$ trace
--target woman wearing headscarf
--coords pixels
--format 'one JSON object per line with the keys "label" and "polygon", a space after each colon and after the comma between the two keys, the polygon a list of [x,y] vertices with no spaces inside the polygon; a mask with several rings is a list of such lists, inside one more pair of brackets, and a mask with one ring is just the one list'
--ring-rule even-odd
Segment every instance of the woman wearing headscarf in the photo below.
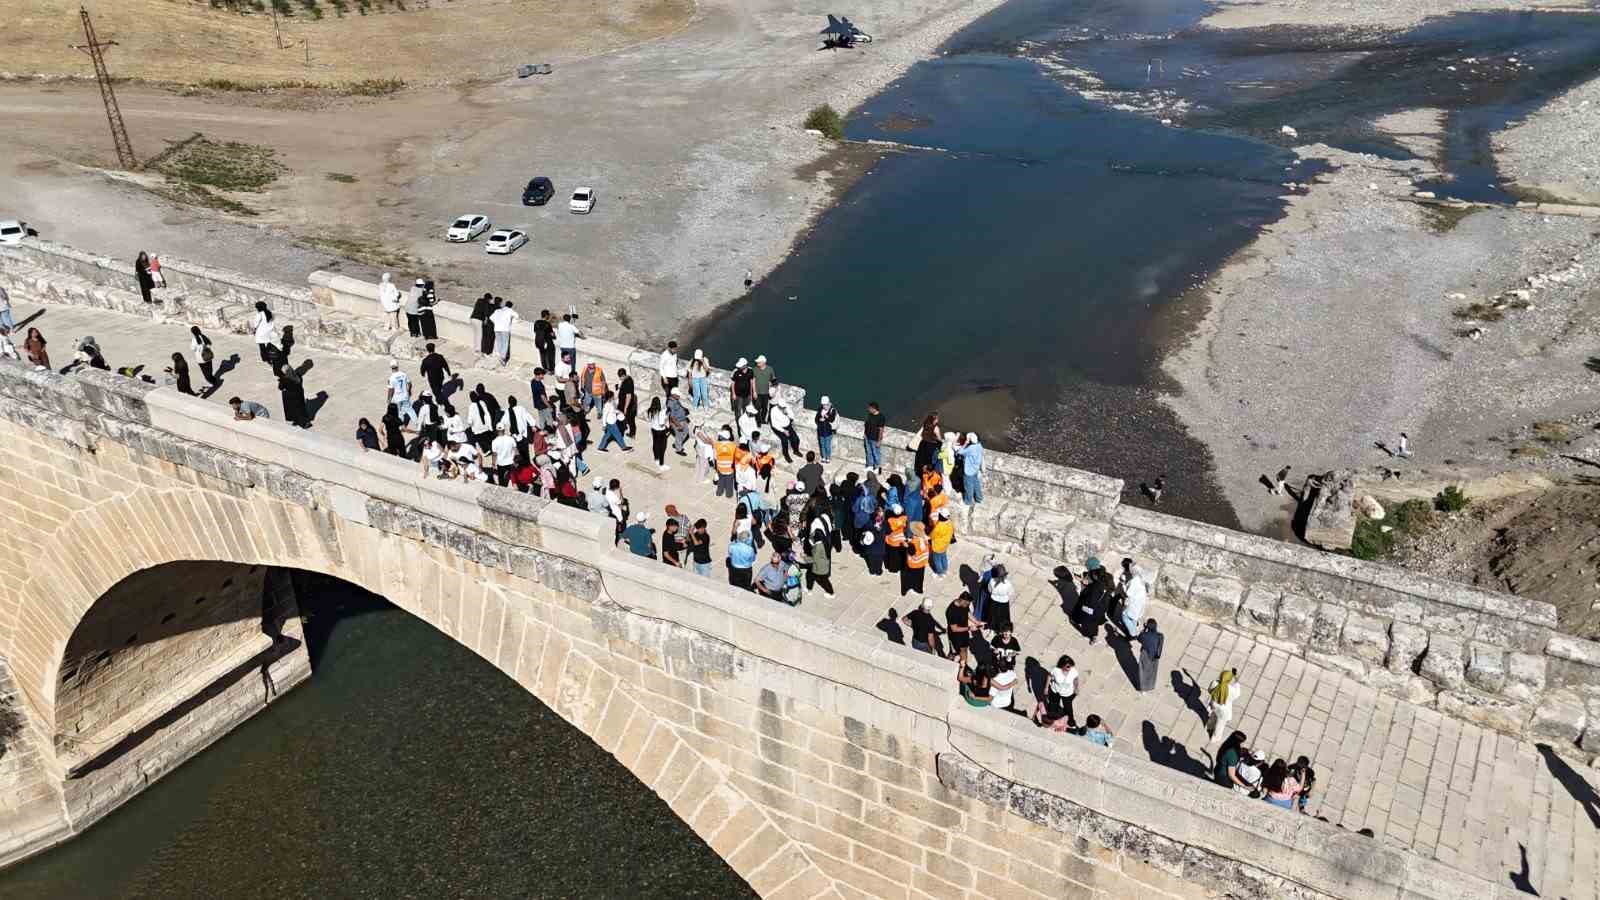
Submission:
{"label": "woman wearing headscarf", "polygon": [[1223,669],[1209,687],[1207,696],[1210,712],[1206,725],[1209,736],[1214,741],[1227,731],[1231,722],[1233,705],[1242,692],[1236,683],[1238,674],[1236,668]]}
{"label": "woman wearing headscarf", "polygon": [[480,322],[480,353],[485,356],[492,355],[494,347],[494,330],[490,315],[497,306],[491,293],[485,292],[474,304],[469,317]]}
{"label": "woman wearing headscarf", "polygon": [[381,421],[384,427],[385,437],[385,443],[384,452],[394,455],[404,457],[406,453],[406,443],[402,430],[402,421],[397,404],[390,403]]}
{"label": "woman wearing headscarf", "polygon": [[29,362],[41,369],[47,369],[51,366],[46,348],[47,342],[36,327],[28,327],[23,348]]}
{"label": "woman wearing headscarf", "polygon": [[172,364],[169,370],[174,376],[176,387],[180,392],[192,396],[196,396],[191,384],[188,365],[181,352],[174,352],[171,357]]}
{"label": "woman wearing headscarf", "polygon": [[285,421],[298,427],[309,428],[310,424],[301,374],[292,366],[284,365],[278,369],[278,385],[281,395]]}
{"label": "woman wearing headscarf", "polygon": [[401,305],[399,289],[393,284],[391,274],[386,272],[382,274],[378,292],[378,296],[383,315],[387,322],[390,330],[398,330]]}

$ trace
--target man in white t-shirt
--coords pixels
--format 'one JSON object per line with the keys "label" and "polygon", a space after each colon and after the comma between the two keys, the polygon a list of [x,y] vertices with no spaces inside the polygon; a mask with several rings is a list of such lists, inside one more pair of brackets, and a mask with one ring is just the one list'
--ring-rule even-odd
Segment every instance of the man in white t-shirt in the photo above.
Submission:
{"label": "man in white t-shirt", "polygon": [[495,343],[495,352],[502,366],[507,365],[509,358],[511,333],[513,325],[520,317],[513,308],[512,302],[508,301],[489,316],[494,331]]}
{"label": "man in white t-shirt", "polygon": [[1148,586],[1147,577],[1143,569],[1130,558],[1123,558],[1122,563],[1123,571],[1119,579],[1123,598],[1120,621],[1126,638],[1131,641],[1139,632],[1143,620],[1148,598]]}
{"label": "man in white t-shirt", "polygon": [[679,384],[679,372],[678,343],[674,340],[668,342],[666,349],[662,352],[659,358],[658,369],[663,393],[670,396],[672,390]]}
{"label": "man in white t-shirt", "polygon": [[412,402],[409,377],[400,369],[398,360],[390,359],[390,374],[388,378],[386,402],[396,405],[400,417],[414,427],[417,422],[417,415]]}
{"label": "man in white t-shirt", "polygon": [[556,328],[556,336],[557,346],[560,358],[569,371],[576,371],[576,339],[582,335],[574,323],[572,314],[564,314],[561,321]]}
{"label": "man in white t-shirt", "polygon": [[507,427],[501,426],[491,444],[491,449],[495,471],[495,482],[502,485],[509,485],[511,476],[515,462],[518,445],[516,439],[509,434]]}

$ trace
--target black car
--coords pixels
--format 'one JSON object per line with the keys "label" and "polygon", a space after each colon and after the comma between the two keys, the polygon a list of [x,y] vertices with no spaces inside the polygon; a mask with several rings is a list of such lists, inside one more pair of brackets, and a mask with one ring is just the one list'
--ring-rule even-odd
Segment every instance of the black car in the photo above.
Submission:
{"label": "black car", "polygon": [[553,184],[549,178],[542,176],[533,178],[528,184],[522,195],[522,205],[536,206],[545,204],[554,196],[554,189]]}

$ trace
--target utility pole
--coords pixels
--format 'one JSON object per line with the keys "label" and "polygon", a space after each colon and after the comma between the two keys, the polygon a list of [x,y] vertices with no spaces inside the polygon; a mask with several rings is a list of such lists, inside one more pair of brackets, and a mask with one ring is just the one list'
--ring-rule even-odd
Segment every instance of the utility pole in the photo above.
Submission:
{"label": "utility pole", "polygon": [[140,167],[134,152],[114,92],[113,87],[103,54],[103,48],[117,45],[116,41],[101,42],[97,39],[87,7],[79,7],[86,43],[73,47],[88,54],[92,59],[120,165],[126,170],[135,170]]}

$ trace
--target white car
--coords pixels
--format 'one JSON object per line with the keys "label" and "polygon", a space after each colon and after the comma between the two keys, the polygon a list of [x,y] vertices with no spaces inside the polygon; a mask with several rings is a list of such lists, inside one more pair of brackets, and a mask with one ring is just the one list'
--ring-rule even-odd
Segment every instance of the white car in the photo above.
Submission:
{"label": "white car", "polygon": [[499,229],[490,234],[484,246],[485,252],[489,254],[510,254],[528,242],[528,238],[525,231],[517,229]]}
{"label": "white car", "polygon": [[596,200],[596,195],[593,187],[581,186],[574,190],[569,205],[571,213],[586,214],[592,211]]}
{"label": "white car", "polygon": [[25,222],[14,220],[0,220],[0,244],[19,244],[28,234],[28,228]]}
{"label": "white car", "polygon": [[454,221],[447,231],[446,240],[452,242],[469,242],[489,229],[490,222],[487,216],[480,214],[468,214],[460,217]]}

